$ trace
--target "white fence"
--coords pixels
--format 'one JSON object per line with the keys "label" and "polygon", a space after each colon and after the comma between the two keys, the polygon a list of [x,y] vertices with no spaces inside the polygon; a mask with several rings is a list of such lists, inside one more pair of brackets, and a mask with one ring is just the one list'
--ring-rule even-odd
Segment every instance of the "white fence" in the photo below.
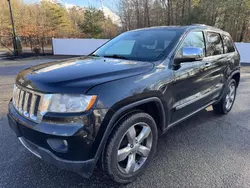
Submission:
{"label": "white fence", "polygon": [[240,54],[241,58],[241,62],[244,63],[250,63],[250,43],[235,43]]}
{"label": "white fence", "polygon": [[[95,49],[99,47],[103,44],[109,40],[107,39],[53,39],[53,51],[54,55],[87,55],[94,51]],[[250,43],[236,43],[237,49],[238,49],[241,56],[241,62],[248,63],[250,63]]]}
{"label": "white fence", "polygon": [[107,39],[54,39],[52,40],[53,46],[53,51],[54,55],[87,55],[89,54],[106,42],[109,40]]}

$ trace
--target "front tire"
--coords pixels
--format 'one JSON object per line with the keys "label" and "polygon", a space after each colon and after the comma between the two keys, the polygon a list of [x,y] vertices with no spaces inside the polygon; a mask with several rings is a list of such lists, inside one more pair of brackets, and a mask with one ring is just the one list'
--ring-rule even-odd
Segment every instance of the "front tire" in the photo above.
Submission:
{"label": "front tire", "polygon": [[140,113],[135,113],[128,116],[123,119],[111,134],[104,152],[103,161],[104,170],[115,182],[124,184],[129,183],[133,181],[144,173],[149,163],[152,159],[155,154],[158,136],[157,127],[155,122],[153,118],[147,113],[139,112]]}
{"label": "front tire", "polygon": [[236,93],[237,85],[235,80],[233,78],[228,84],[227,86],[225,95],[222,98],[217,104],[213,105],[213,109],[215,113],[220,114],[227,114],[232,108],[236,97]]}

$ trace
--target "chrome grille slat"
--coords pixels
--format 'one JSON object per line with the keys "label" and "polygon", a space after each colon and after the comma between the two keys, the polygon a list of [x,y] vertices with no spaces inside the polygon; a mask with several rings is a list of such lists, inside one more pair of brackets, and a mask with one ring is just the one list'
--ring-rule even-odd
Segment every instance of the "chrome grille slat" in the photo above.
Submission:
{"label": "chrome grille slat", "polygon": [[17,88],[14,84],[13,93],[13,103],[15,107],[16,104],[16,92]]}
{"label": "chrome grille slat", "polygon": [[19,105],[20,91],[22,91],[18,88],[17,87],[16,100],[16,105],[17,109],[19,109]]}
{"label": "chrome grille slat", "polygon": [[18,113],[22,115],[26,118],[38,123],[41,121],[42,117],[45,114],[40,113],[39,108],[38,108],[44,95],[44,94],[36,92],[33,91],[26,88],[21,87],[16,85],[14,85],[13,94],[13,100],[12,98],[13,104]]}
{"label": "chrome grille slat", "polygon": [[25,97],[23,108],[23,110],[24,116],[29,117],[28,106],[28,104],[30,93],[26,92]]}
{"label": "chrome grille slat", "polygon": [[18,95],[19,97],[18,88],[17,87],[13,88],[15,89],[14,98],[14,102],[15,100],[14,104],[17,108],[18,104]]}
{"label": "chrome grille slat", "polygon": [[33,117],[34,118],[35,111],[35,107],[37,96],[36,95],[32,95],[31,101],[30,112],[29,113],[30,117]]}
{"label": "chrome grille slat", "polygon": [[18,109],[21,114],[23,111],[22,106],[24,91],[22,90],[21,89],[20,94],[18,104],[19,109]]}

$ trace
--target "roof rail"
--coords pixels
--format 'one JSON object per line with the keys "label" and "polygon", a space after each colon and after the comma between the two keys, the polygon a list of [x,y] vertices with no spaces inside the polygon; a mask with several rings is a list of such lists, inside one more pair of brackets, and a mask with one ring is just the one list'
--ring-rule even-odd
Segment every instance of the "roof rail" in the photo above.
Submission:
{"label": "roof rail", "polygon": [[209,25],[203,24],[192,24],[189,26],[207,26]]}

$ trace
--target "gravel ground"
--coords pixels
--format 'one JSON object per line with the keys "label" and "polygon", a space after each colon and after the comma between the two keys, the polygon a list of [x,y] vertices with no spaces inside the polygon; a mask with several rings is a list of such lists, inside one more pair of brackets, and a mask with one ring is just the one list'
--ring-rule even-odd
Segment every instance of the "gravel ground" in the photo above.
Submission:
{"label": "gravel ground", "polygon": [[[242,67],[242,79],[238,90],[237,97],[234,107],[228,116],[215,116],[211,108],[206,109],[190,119],[178,125],[161,137],[158,143],[157,153],[152,163],[145,174],[136,181],[123,187],[184,187],[238,187],[250,187],[250,102],[249,98],[250,88],[250,67]],[[31,187],[60,187],[64,188],[69,187],[119,187],[111,182],[100,172],[96,171],[94,175],[89,179],[85,179],[77,174],[59,169],[47,163],[40,160],[28,152],[19,142],[8,126],[6,115],[8,102],[11,96],[15,75],[18,71],[28,66],[46,61],[46,58],[42,61],[27,60],[21,62],[12,62],[10,66],[3,62],[0,62],[0,160],[0,188]]]}

